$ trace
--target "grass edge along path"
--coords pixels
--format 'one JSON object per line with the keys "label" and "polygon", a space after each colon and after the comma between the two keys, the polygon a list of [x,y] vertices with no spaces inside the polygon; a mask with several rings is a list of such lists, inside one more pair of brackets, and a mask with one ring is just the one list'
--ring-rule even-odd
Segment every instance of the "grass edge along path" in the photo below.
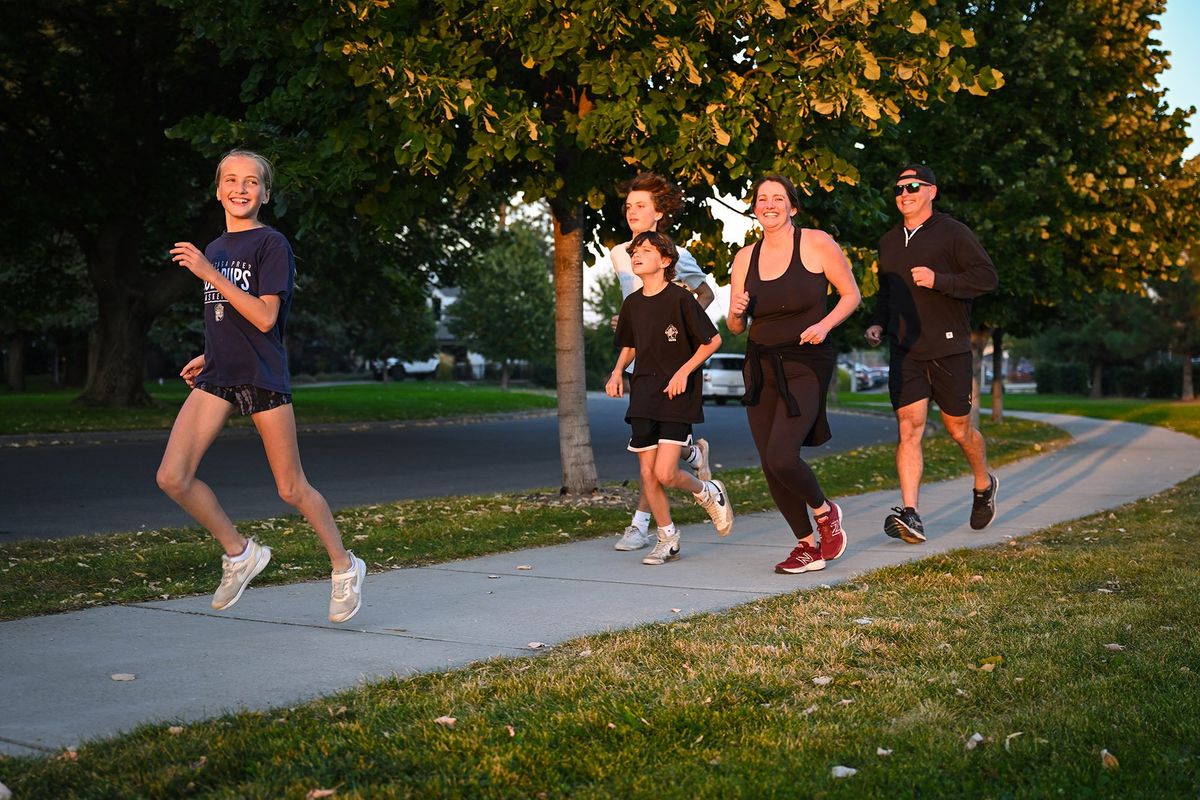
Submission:
{"label": "grass edge along path", "polygon": [[[399,382],[309,386],[295,384],[293,390],[299,427],[333,423],[447,419],[510,412],[555,409],[556,401],[552,394],[539,390],[501,389],[495,386],[435,381],[405,381]],[[75,403],[75,393],[63,390],[20,393],[0,392],[0,435],[33,435],[51,437],[58,434],[169,430],[189,391],[179,380],[164,385],[146,384],[154,405],[142,408],[94,408]],[[251,428],[250,419],[235,414],[229,424],[236,428]]]}
{"label": "grass edge along path", "polygon": [[[626,526],[636,498],[636,486],[608,488],[591,498],[562,498],[553,491],[411,500],[346,509],[335,514],[347,545],[366,561],[371,573],[617,534]],[[120,603],[140,602],[211,593],[219,580],[219,547],[198,526],[45,540],[25,540],[0,545],[0,620]],[[259,587],[327,578],[329,561],[308,524],[296,515],[239,524],[239,529],[273,548],[272,564],[254,582]],[[812,462],[826,492],[834,499],[897,486],[891,444],[826,455]],[[985,422],[991,460],[996,466],[1055,447],[1069,439],[1062,430],[1030,421],[1010,420],[997,427]],[[728,487],[738,515],[775,508],[760,469],[717,471]],[[944,433],[927,441],[925,480],[934,482],[966,473],[967,467],[956,446]],[[706,512],[676,495],[672,511],[675,522],[686,524],[704,521]]]}
{"label": "grass edge along path", "polygon": [[[1154,400],[1114,397],[1095,398],[1073,395],[1041,394],[1005,394],[1002,401],[1004,412],[1022,411],[1064,414],[1153,425],[1200,438],[1200,401]],[[839,410],[870,409],[890,414],[890,406],[886,393],[840,393],[838,404],[830,406]],[[991,413],[991,394],[983,394],[981,415],[987,419]]]}
{"label": "grass edge along path", "polygon": [[[724,611],[573,640],[535,658],[490,660],[452,671],[383,681],[296,707],[236,714],[185,726],[153,725],[52,758],[0,758],[0,776],[19,797],[312,797],[331,789],[337,797],[849,797],[1100,797],[1149,798],[1194,796],[1200,785],[1200,667],[1200,630],[1194,625],[1200,588],[1194,555],[1200,524],[1200,476],[1159,495],[1061,524],[999,546],[955,551],[869,572],[837,586],[805,589]],[[856,770],[849,778],[835,777],[835,766]]]}

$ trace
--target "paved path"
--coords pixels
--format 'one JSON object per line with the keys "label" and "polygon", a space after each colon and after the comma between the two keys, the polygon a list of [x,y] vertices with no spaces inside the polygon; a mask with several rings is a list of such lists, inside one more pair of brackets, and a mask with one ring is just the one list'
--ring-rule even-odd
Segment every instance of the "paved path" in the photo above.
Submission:
{"label": "paved path", "polygon": [[[529,642],[556,644],[582,635],[734,606],[760,597],[847,579],[857,573],[965,546],[983,546],[1159,492],[1200,471],[1200,448],[1194,438],[1159,428],[1054,415],[1028,415],[1068,429],[1076,441],[1060,451],[1001,468],[1000,514],[987,532],[972,532],[966,524],[971,483],[967,477],[924,487],[921,509],[930,541],[913,547],[877,532],[897,492],[878,492],[846,499],[844,510],[850,540],[847,553],[823,572],[801,576],[775,575],[771,566],[785,556],[793,540],[777,512],[740,517],[731,536],[720,540],[707,524],[684,527],[682,560],[656,569],[639,563],[644,552],[613,552],[613,539],[592,540],[368,576],[365,607],[347,627],[325,623],[328,582],[249,590],[231,613],[211,613],[206,597],[112,607],[0,623],[0,752],[38,753],[127,730],[142,722],[191,721],[234,709],[288,705],[384,676],[448,669],[490,657],[530,655]],[[133,682],[113,682],[113,673],[134,673]]]}

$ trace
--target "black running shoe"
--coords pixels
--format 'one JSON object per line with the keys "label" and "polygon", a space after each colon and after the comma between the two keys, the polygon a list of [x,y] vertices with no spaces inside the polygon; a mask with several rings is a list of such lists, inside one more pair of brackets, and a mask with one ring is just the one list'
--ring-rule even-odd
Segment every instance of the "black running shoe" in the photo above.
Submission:
{"label": "black running shoe", "polygon": [[982,491],[973,490],[973,504],[970,519],[970,527],[975,530],[982,530],[989,526],[996,514],[996,497],[999,485],[998,477],[989,473],[990,484],[988,488]]}
{"label": "black running shoe", "polygon": [[898,538],[910,544],[919,544],[926,541],[923,524],[915,509],[897,507],[893,507],[894,514],[888,515],[885,519],[884,530],[887,535],[893,538]]}

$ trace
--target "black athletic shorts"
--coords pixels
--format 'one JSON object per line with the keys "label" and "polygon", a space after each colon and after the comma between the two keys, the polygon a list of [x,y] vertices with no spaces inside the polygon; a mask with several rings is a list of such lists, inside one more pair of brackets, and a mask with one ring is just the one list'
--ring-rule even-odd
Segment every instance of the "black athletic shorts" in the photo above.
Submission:
{"label": "black athletic shorts", "polygon": [[894,411],[924,399],[932,399],[944,414],[954,417],[965,416],[970,413],[972,401],[973,358],[971,352],[961,353],[930,360],[913,359],[905,350],[893,350],[889,368],[889,391]]}
{"label": "black athletic shorts", "polygon": [[667,444],[675,444],[685,447],[691,444],[692,425],[688,423],[672,422],[664,422],[638,417],[634,417],[629,420],[632,430],[632,435],[627,448],[630,452],[638,452],[656,449],[660,443]]}
{"label": "black athletic shorts", "polygon": [[278,392],[251,385],[241,385],[229,387],[222,387],[200,381],[195,388],[220,398],[235,406],[242,416],[252,415],[292,403],[292,395]]}

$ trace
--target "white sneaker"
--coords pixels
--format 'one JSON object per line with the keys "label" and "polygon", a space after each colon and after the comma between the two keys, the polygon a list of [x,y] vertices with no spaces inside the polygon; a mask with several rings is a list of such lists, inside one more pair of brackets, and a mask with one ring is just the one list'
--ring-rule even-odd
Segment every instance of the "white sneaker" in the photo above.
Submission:
{"label": "white sneaker", "polygon": [[249,556],[236,562],[231,561],[227,555],[222,554],[222,565],[223,575],[219,586],[214,594],[211,605],[215,610],[226,610],[237,602],[252,579],[260,573],[269,563],[271,556],[270,547],[259,545],[254,539],[248,538],[246,546]]}
{"label": "white sneaker", "polygon": [[646,565],[661,565],[668,561],[674,560],[679,557],[680,550],[679,543],[680,537],[679,532],[670,537],[659,533],[657,537],[657,542],[654,548],[641,562]]}
{"label": "white sneaker", "polygon": [[651,544],[653,537],[647,532],[633,525],[629,525],[625,530],[619,541],[614,545],[614,549],[620,551],[631,551],[641,549]]}
{"label": "white sneaker", "polygon": [[700,438],[695,440],[694,446],[697,452],[697,456],[694,465],[696,472],[697,478],[702,481],[709,481],[712,477],[709,444],[706,439]]}
{"label": "white sneaker", "polygon": [[341,623],[353,617],[361,609],[362,599],[362,588],[365,578],[366,570],[364,561],[348,551],[351,561],[351,567],[347,571],[332,574],[332,591],[329,612],[330,622]]}
{"label": "white sneaker", "polygon": [[730,533],[733,521],[733,511],[723,483],[718,480],[714,480],[709,483],[716,488],[716,492],[709,491],[706,499],[701,495],[694,495],[696,502],[704,508],[709,515],[720,536],[725,536]]}

